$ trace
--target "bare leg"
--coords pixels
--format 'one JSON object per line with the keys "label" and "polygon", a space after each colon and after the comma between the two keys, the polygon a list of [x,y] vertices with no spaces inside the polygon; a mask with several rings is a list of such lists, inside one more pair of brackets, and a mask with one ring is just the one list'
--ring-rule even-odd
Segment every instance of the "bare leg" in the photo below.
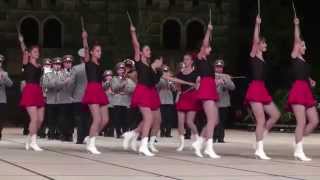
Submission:
{"label": "bare leg", "polygon": [[90,137],[94,137],[98,135],[98,131],[100,130],[101,120],[100,109],[98,104],[92,104],[88,106],[90,107],[89,108],[91,113],[92,119],[92,123],[90,129],[89,135]]}
{"label": "bare leg", "polygon": [[184,112],[178,111],[178,129],[179,135],[184,135],[185,131],[185,126],[184,128],[186,115]]}
{"label": "bare leg", "polygon": [[31,135],[35,135],[37,134],[38,126],[39,128],[38,123],[38,116],[37,107],[33,106],[32,107],[28,107],[26,108],[30,119],[29,126],[29,134]]}
{"label": "bare leg", "polygon": [[308,123],[306,127],[305,128],[304,135],[306,136],[310,134],[317,126],[319,122],[318,112],[317,111],[316,107],[311,107],[306,110],[306,114],[308,119]]}
{"label": "bare leg", "polygon": [[140,107],[140,111],[141,111],[143,117],[142,132],[142,134],[141,132],[143,138],[149,136],[149,132],[151,127],[153,123],[153,117],[151,109],[146,107]]}
{"label": "bare leg", "polygon": [[281,114],[280,113],[278,109],[274,103],[273,102],[269,104],[264,106],[264,111],[268,114],[269,118],[266,123],[265,127],[267,131],[270,131],[271,129],[276,123],[279,119]]}
{"label": "bare leg", "polygon": [[187,116],[186,118],[188,127],[190,128],[194,136],[195,135],[199,135],[199,134],[198,130],[195,124],[194,123],[195,118],[196,114],[196,112],[194,111],[189,111],[186,116]]}
{"label": "bare leg", "polygon": [[157,136],[158,133],[160,129],[161,125],[161,116],[160,109],[156,109],[158,110],[152,111],[153,118],[153,122],[151,132],[151,136]]}
{"label": "bare leg", "polygon": [[218,121],[218,110],[215,102],[211,100],[208,100],[203,102],[203,105],[207,120],[206,131],[206,135],[207,139],[211,139],[213,138],[214,128],[217,125]]}
{"label": "bare leg", "polygon": [[295,139],[296,143],[300,143],[298,142],[302,141],[305,132],[306,122],[306,110],[304,106],[302,105],[292,105],[292,107],[297,123],[295,133]]}
{"label": "bare leg", "polygon": [[100,109],[101,121],[100,128],[98,132],[99,133],[101,132],[108,123],[109,119],[109,113],[108,108],[105,104],[105,106],[101,106]]}
{"label": "bare leg", "polygon": [[256,122],[256,141],[258,142],[263,140],[263,134],[266,128],[265,125],[265,114],[263,104],[258,102],[250,102],[251,108],[253,112]]}

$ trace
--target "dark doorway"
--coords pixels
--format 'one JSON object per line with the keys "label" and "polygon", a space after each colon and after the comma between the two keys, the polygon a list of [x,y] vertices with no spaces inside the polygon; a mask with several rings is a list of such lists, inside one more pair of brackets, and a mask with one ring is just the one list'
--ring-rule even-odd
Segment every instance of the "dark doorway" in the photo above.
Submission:
{"label": "dark doorway", "polygon": [[200,46],[204,36],[204,28],[202,24],[200,22],[196,21],[193,21],[189,23],[187,29],[187,46],[186,46],[188,51],[193,51],[199,49]]}
{"label": "dark doorway", "polygon": [[60,22],[58,20],[54,19],[49,19],[44,23],[43,34],[43,47],[46,48],[61,48],[62,40],[62,26]]}
{"label": "dark doorway", "polygon": [[181,34],[181,29],[179,23],[175,20],[168,20],[164,23],[163,28],[163,44],[166,49],[170,49],[175,50],[173,49],[178,49],[180,48]]}
{"label": "dark doorway", "polygon": [[20,30],[22,35],[23,35],[26,46],[28,47],[32,45],[35,45],[39,43],[39,25],[37,21],[33,18],[27,18],[23,20],[20,26]]}

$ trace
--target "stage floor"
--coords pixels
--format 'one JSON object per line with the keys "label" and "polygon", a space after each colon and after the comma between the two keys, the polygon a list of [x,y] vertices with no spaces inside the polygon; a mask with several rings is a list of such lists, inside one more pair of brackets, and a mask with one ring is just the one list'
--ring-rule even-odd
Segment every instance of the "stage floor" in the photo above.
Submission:
{"label": "stage floor", "polygon": [[150,158],[138,155],[132,152],[126,152],[121,148],[122,143],[121,139],[99,137],[97,141],[98,147],[103,154],[101,155],[89,155],[84,149],[84,145],[79,145],[55,141],[39,140],[40,147],[46,148],[44,152],[24,151],[23,144],[25,137],[21,135],[22,129],[5,129],[3,135],[3,139],[0,143],[0,180],[38,180],[43,179],[72,180],[149,180],[175,179],[196,180],[278,180],[302,179],[315,180],[320,180],[320,134],[315,134],[305,139],[305,150],[306,154],[313,158],[313,162],[303,162],[295,161],[292,156],[293,152],[293,134],[286,134],[274,133],[267,137],[265,144],[266,153],[273,158],[271,161],[255,160],[253,156],[253,143],[255,140],[253,133],[249,132],[230,130],[226,132],[226,139],[227,143],[221,144],[214,144],[217,154],[222,155],[222,159],[215,160],[207,158],[199,158],[195,157],[190,149],[190,141],[187,140],[185,152],[177,153],[175,149],[178,143],[177,138],[163,138],[159,139],[158,146],[160,153],[155,157]]}

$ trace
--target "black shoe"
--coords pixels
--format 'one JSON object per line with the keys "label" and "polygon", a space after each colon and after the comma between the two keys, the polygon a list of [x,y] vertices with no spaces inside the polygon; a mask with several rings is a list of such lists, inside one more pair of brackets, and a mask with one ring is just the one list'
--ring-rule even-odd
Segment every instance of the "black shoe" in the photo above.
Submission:
{"label": "black shoe", "polygon": [[50,140],[54,140],[55,138],[55,134],[54,133],[48,132],[48,139]]}
{"label": "black shoe", "polygon": [[25,135],[25,136],[29,134],[29,130],[27,129],[23,129],[23,135]]}
{"label": "black shoe", "polygon": [[218,143],[224,143],[226,142],[222,139],[218,139]]}
{"label": "black shoe", "polygon": [[78,140],[77,139],[76,144],[85,144],[83,140]]}
{"label": "black shoe", "polygon": [[160,137],[165,137],[165,133],[164,130],[161,130],[160,135]]}
{"label": "black shoe", "polygon": [[185,139],[191,139],[191,136],[187,135],[186,137],[185,135]]}

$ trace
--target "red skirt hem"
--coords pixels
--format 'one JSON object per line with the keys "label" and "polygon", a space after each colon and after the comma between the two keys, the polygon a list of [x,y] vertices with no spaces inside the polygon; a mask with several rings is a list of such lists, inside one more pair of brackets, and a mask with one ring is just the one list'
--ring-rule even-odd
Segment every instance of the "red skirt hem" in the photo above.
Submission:
{"label": "red skirt hem", "polygon": [[87,85],[82,101],[83,104],[88,105],[93,104],[97,104],[101,106],[108,105],[109,103],[108,97],[107,96],[102,87],[101,83],[95,82],[89,82]]}
{"label": "red skirt hem", "polygon": [[29,107],[33,106],[40,107],[44,107],[45,105],[45,100],[43,94],[42,89],[39,84],[33,83],[26,83],[26,84],[22,92],[21,100],[20,101],[19,105],[22,107]]}
{"label": "red skirt hem", "polygon": [[155,87],[150,87],[142,84],[138,84],[135,89],[131,99],[131,106],[132,108],[141,107],[147,107],[151,109],[152,110],[156,110],[160,108],[160,104],[161,104],[159,95]]}
{"label": "red skirt hem", "polygon": [[296,104],[306,106],[304,107],[309,108],[314,106],[318,103],[317,102],[314,96],[308,81],[302,80],[297,80],[293,83],[292,87],[289,92],[287,104],[290,110],[290,106]]}
{"label": "red skirt hem", "polygon": [[246,93],[245,100],[245,104],[247,104],[250,102],[259,102],[263,104],[269,104],[273,101],[272,98],[269,93],[265,86],[265,85],[264,81],[257,80],[253,80],[249,85],[249,86]]}
{"label": "red skirt hem", "polygon": [[178,102],[176,103],[176,107],[177,111],[182,111],[186,112],[189,111],[197,111],[201,110],[201,103],[198,99],[197,96],[197,92],[196,90],[192,90],[192,91],[187,92],[180,95]]}
{"label": "red skirt hem", "polygon": [[219,97],[217,91],[215,80],[213,77],[201,77],[200,82],[200,86],[197,93],[198,93],[198,99],[202,101],[208,100],[212,100],[215,101],[219,100]]}

